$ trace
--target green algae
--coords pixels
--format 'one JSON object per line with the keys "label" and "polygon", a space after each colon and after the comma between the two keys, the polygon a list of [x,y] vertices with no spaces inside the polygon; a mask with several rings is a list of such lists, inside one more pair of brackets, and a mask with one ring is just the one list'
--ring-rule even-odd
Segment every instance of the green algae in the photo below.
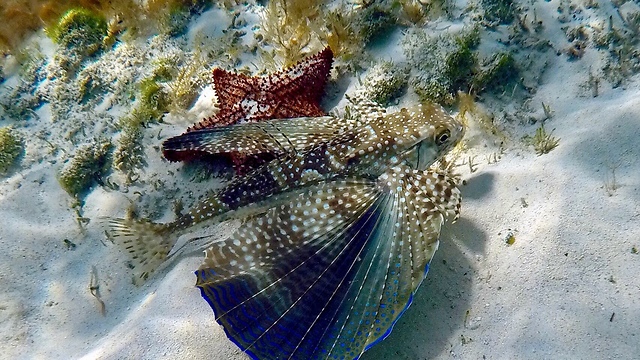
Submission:
{"label": "green algae", "polygon": [[390,102],[400,96],[407,85],[408,81],[408,73],[405,68],[401,67],[390,61],[383,61],[376,64],[370,69],[362,82],[363,92],[365,97],[378,103],[384,106],[388,105]]}
{"label": "green algae", "polygon": [[468,29],[456,34],[444,34],[433,38],[423,31],[415,31],[403,39],[403,47],[409,63],[414,71],[413,76],[410,80],[410,85],[422,101],[430,101],[448,105],[452,104],[458,91],[468,91],[477,63],[477,58],[474,49],[479,43],[479,34],[477,29]]}
{"label": "green algae", "polygon": [[358,29],[358,34],[365,44],[390,31],[396,26],[396,19],[399,17],[394,12],[391,6],[383,3],[382,3],[369,6],[362,10],[359,17],[357,18],[356,25]]}
{"label": "green algae", "polygon": [[56,43],[64,47],[88,47],[97,50],[102,46],[102,41],[108,34],[108,27],[106,19],[103,15],[99,14],[87,9],[81,8],[76,8],[68,11],[62,16],[58,22],[45,29],[46,34]]}
{"label": "green algae", "polygon": [[104,41],[108,36],[108,27],[106,19],[103,15],[84,8],[75,8],[68,11],[62,16],[58,22],[46,28],[45,31],[52,41],[59,45],[54,56],[54,62],[62,71],[58,76],[65,78],[76,72],[84,61],[105,49],[105,45]]}
{"label": "green algae", "polygon": [[60,184],[64,190],[72,196],[79,197],[85,193],[95,182],[101,182],[107,172],[110,168],[110,156],[112,148],[112,143],[108,140],[98,140],[93,143],[82,146],[75,153],[72,160],[59,172],[58,179]]}
{"label": "green algae", "polygon": [[484,9],[484,18],[489,21],[496,22],[499,24],[509,24],[515,19],[516,15],[516,6],[512,0],[482,0],[481,4]]}
{"label": "green algae", "polygon": [[164,113],[168,111],[169,100],[167,92],[160,83],[152,78],[146,78],[141,81],[139,85],[140,90],[139,95],[140,106],[143,108],[147,108],[156,113],[156,117],[160,117]]}
{"label": "green algae", "polygon": [[480,92],[486,89],[495,92],[499,92],[504,90],[506,86],[516,81],[519,77],[519,69],[515,60],[512,54],[507,52],[496,54],[489,62],[487,66],[475,74],[473,83],[473,87],[476,91]]}
{"label": "green algae", "polygon": [[144,157],[144,151],[142,145],[143,136],[142,125],[143,121],[139,118],[135,119],[135,113],[124,117],[120,119],[121,134],[117,141],[113,156],[113,167],[127,175],[127,183],[133,182],[136,170],[141,168],[145,164]]}
{"label": "green algae", "polygon": [[538,156],[549,153],[551,151],[556,148],[559,144],[560,139],[556,137],[552,136],[552,134],[546,131],[542,123],[538,129],[537,127],[535,134],[532,136],[524,136],[523,141],[527,144],[533,146],[535,151]]}
{"label": "green algae", "polygon": [[20,138],[12,128],[8,127],[0,128],[0,175],[5,175],[8,171],[16,162],[23,151],[24,146]]}

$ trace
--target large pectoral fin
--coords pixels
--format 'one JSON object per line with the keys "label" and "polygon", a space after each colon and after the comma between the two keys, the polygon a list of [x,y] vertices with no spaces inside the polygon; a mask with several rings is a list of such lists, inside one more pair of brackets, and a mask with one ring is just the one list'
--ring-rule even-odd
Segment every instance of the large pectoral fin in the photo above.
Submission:
{"label": "large pectoral fin", "polygon": [[291,204],[273,208],[246,223],[225,243],[207,249],[205,262],[197,272],[197,285],[231,340],[255,359],[273,359],[355,358],[389,334],[394,324],[410,304],[414,293],[422,281],[438,244],[438,238],[443,218],[440,207],[429,200],[429,188],[422,172],[390,172],[376,183],[362,182],[330,182],[317,185],[300,194]]}

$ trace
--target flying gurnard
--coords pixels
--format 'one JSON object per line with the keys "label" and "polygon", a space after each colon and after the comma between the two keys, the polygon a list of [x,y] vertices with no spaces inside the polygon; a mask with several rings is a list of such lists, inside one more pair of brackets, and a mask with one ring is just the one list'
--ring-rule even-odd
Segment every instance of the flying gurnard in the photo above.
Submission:
{"label": "flying gurnard", "polygon": [[185,151],[207,154],[234,152],[250,155],[272,153],[273,160],[233,180],[172,223],[158,224],[129,218],[111,220],[111,236],[131,253],[141,278],[145,278],[164,262],[180,236],[211,228],[228,219],[243,219],[244,223],[227,239],[213,243],[206,249],[204,262],[196,272],[197,284],[229,338],[254,359],[353,359],[389,335],[393,326],[410,304],[418,287],[426,275],[445,218],[459,216],[460,194],[454,178],[445,173],[427,169],[441,158],[463,137],[464,126],[437,105],[425,103],[390,114],[372,104],[359,102],[355,108],[362,116],[352,118],[328,116],[263,121],[192,131],[166,141],[163,145],[165,153]]}

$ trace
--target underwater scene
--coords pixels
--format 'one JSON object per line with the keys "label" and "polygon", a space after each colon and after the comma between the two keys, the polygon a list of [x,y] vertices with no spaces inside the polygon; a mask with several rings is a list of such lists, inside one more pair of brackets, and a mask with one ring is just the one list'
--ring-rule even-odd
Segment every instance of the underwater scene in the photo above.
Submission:
{"label": "underwater scene", "polygon": [[3,0],[0,11],[0,359],[421,359],[636,359],[640,348],[640,0]]}

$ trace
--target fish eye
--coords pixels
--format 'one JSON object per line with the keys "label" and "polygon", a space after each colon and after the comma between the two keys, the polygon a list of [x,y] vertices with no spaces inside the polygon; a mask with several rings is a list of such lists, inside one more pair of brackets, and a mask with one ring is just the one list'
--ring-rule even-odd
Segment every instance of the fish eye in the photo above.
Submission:
{"label": "fish eye", "polygon": [[442,145],[448,141],[451,135],[450,130],[448,129],[444,129],[436,135],[435,139],[438,146]]}

